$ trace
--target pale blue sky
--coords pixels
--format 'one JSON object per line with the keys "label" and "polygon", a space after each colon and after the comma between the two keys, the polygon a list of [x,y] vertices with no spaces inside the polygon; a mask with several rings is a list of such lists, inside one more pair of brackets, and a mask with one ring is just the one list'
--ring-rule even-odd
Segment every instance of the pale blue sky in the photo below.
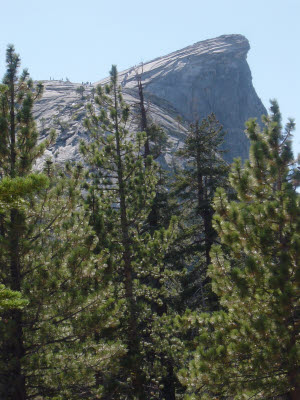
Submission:
{"label": "pale blue sky", "polygon": [[[72,82],[90,81],[94,82],[106,76],[112,64],[117,64],[120,70],[147,60],[163,55],[204,39],[211,38],[224,34],[237,33],[245,35],[250,42],[251,49],[248,56],[248,61],[252,72],[254,85],[259,96],[267,108],[270,97],[278,99],[285,122],[288,116],[294,117],[300,126],[299,94],[300,90],[300,54],[299,50],[300,30],[300,0],[210,0],[123,0],[82,0],[15,0],[11,2],[0,0],[1,7],[0,44],[0,76],[3,76],[6,44],[13,43],[22,57],[22,67],[28,67],[33,79],[47,79],[51,76],[57,79],[68,77]],[[294,134],[295,151],[300,152],[300,128]]]}

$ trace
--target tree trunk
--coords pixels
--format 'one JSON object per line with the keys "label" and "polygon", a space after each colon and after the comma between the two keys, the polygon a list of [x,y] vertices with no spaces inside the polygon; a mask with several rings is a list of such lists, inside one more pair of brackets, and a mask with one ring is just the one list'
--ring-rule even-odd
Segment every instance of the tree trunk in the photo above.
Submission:
{"label": "tree trunk", "polygon": [[[7,348],[9,361],[8,370],[9,377],[8,378],[9,385],[8,392],[13,400],[26,400],[25,378],[22,372],[22,368],[21,361],[25,353],[23,341],[22,316],[22,311],[18,310],[11,310],[10,316],[11,329],[9,335]],[[10,286],[12,290],[21,292],[21,278],[20,255],[20,233],[24,222],[22,216],[18,210],[12,208],[10,215],[9,251],[10,267]],[[16,137],[15,114],[15,99],[14,76],[12,73],[10,80],[10,178],[16,178]]]}
{"label": "tree trunk", "polygon": [[[289,398],[292,400],[299,400],[300,398],[300,371],[299,362],[298,360],[297,365],[292,366],[290,370],[288,372],[288,379],[291,390],[289,394]],[[291,340],[288,348],[288,352],[290,352],[295,346],[297,342],[296,338],[298,333],[297,330],[297,326],[299,326],[299,321],[295,321],[294,315],[293,317],[293,329],[291,332]],[[293,308],[291,303],[290,308],[291,311]],[[287,325],[288,328],[288,322],[286,325]]]}
{"label": "tree trunk", "polygon": [[[163,381],[164,387],[162,391],[163,399],[166,400],[175,400],[176,398],[175,382],[176,378],[171,360],[166,360],[167,365],[167,375],[164,379]],[[163,365],[166,365],[164,362]]]}
{"label": "tree trunk", "polygon": [[15,95],[14,80],[13,75],[10,80],[10,174],[11,178],[14,178],[16,174],[15,167],[16,161],[15,140],[16,142],[15,113]]}
{"label": "tree trunk", "polygon": [[290,400],[299,400],[300,398],[300,372],[299,370],[300,369],[292,371],[289,375],[289,382],[291,387],[295,389],[289,393],[289,396]]}
{"label": "tree trunk", "polygon": [[[199,213],[202,219],[203,219],[204,231],[205,248],[206,268],[211,263],[210,252],[212,243],[210,238],[211,232],[211,218],[210,213],[208,209],[207,199],[205,195],[205,189],[206,191],[205,182],[202,181],[206,178],[203,177],[200,164],[201,160],[200,148],[197,145],[197,156],[196,160],[197,166],[197,181],[198,201],[198,205]],[[196,134],[198,134],[198,126],[196,126]]]}
{"label": "tree trunk", "polygon": [[140,101],[141,124],[141,131],[145,132],[146,133],[145,150],[144,155],[145,159],[149,154],[150,156],[150,147],[148,133],[148,127],[146,109],[145,110],[144,99],[143,88],[141,78],[140,76],[137,77],[138,85],[138,90]]}
{"label": "tree trunk", "polygon": [[[118,113],[116,113],[115,124],[116,140],[117,162],[117,169],[120,203],[121,224],[122,238],[122,243],[124,247],[123,255],[124,267],[124,272],[125,294],[128,303],[129,311],[129,322],[127,339],[128,341],[128,355],[130,368],[132,371],[132,378],[134,390],[134,394],[138,400],[146,399],[144,392],[143,381],[143,376],[138,359],[139,357],[139,340],[137,332],[137,316],[136,305],[133,293],[133,274],[131,260],[130,240],[128,228],[128,224],[126,203],[124,182],[123,173],[122,159],[120,145],[120,140],[118,118]],[[117,90],[115,86],[114,91],[115,107],[117,111]]]}

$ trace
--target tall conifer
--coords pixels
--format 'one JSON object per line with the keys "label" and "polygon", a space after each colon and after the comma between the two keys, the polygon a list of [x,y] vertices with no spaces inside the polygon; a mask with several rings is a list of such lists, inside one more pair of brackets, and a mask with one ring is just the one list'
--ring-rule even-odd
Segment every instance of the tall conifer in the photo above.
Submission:
{"label": "tall conifer", "polygon": [[[172,296],[172,272],[165,269],[162,260],[173,234],[174,223],[166,230],[162,229],[154,232],[151,236],[145,229],[148,215],[152,207],[157,179],[157,167],[149,155],[145,161],[143,154],[146,137],[144,133],[133,133],[128,130],[130,119],[129,107],[124,103],[115,66],[110,71],[110,84],[96,89],[95,103],[100,107],[97,111],[90,104],[88,108],[89,116],[85,123],[92,136],[91,143],[82,143],[81,149],[90,167],[87,187],[88,191],[87,202],[91,223],[99,238],[98,251],[106,262],[106,270],[103,277],[114,289],[114,302],[122,304],[122,308],[114,329],[106,333],[113,339],[119,337],[126,346],[127,352],[120,360],[119,371],[102,377],[110,396],[115,399],[126,398],[160,398],[162,377],[167,373],[162,367],[160,360],[163,354],[160,333],[160,317],[156,307],[162,305],[165,298]],[[154,284],[160,279],[160,287]]]}

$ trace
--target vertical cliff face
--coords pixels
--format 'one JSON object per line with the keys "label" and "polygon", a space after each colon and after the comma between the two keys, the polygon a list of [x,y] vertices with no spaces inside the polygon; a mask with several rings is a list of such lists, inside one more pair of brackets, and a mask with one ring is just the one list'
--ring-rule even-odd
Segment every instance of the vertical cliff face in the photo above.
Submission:
{"label": "vertical cliff face", "polygon": [[190,121],[204,117],[213,111],[229,133],[226,138],[226,147],[230,152],[229,158],[238,156],[247,157],[249,148],[248,142],[244,134],[244,125],[246,120],[251,117],[259,117],[266,112],[252,85],[252,76],[246,60],[246,56],[249,49],[249,42],[241,36],[224,36],[217,39],[196,44],[187,50],[184,55],[177,62],[178,67],[174,66],[168,73],[150,82],[147,86],[147,92],[152,93],[166,100],[182,113],[183,117]]}
{"label": "vertical cliff face", "polygon": [[[142,74],[145,96],[150,105],[149,109],[153,119],[163,126],[169,135],[170,143],[170,148],[161,161],[170,164],[172,153],[183,141],[188,123],[206,117],[209,113],[214,112],[227,131],[226,140],[224,147],[228,152],[225,157],[230,161],[235,157],[240,156],[244,158],[248,158],[249,143],[244,133],[245,121],[251,117],[259,118],[267,112],[253,88],[251,72],[247,63],[247,54],[250,48],[248,40],[240,35],[224,35],[217,38],[199,42],[180,50],[146,63],[141,67],[133,67],[120,73],[120,82],[123,87],[125,99],[131,104],[138,101],[136,75],[137,70]],[[91,87],[86,87],[84,101],[74,92],[79,85],[52,81],[45,82],[46,90],[43,101],[37,105],[36,110],[37,116],[43,114],[44,127],[50,125],[52,117],[59,114],[65,117],[64,129],[59,132],[59,144],[51,150],[59,162],[62,154],[64,159],[68,158],[73,159],[79,157],[77,149],[77,138],[86,134],[82,125],[82,120],[84,116],[84,104],[92,99],[90,95]],[[68,151],[62,148],[65,142],[64,137],[75,146],[68,144]],[[186,123],[181,125],[176,120],[176,116],[181,116]],[[108,78],[94,84],[106,84]],[[76,111],[78,118],[72,117],[72,109]]]}
{"label": "vertical cliff face", "polygon": [[[190,122],[204,117],[213,111],[227,131],[226,147],[229,152],[228,159],[239,156],[244,158],[248,156],[249,144],[243,133],[245,121],[251,117],[259,117],[267,111],[258,97],[252,84],[252,76],[246,58],[250,48],[248,40],[243,35],[225,35],[217,38],[199,42],[193,45],[147,63],[143,66],[145,87],[145,92],[149,99],[158,106],[163,105],[166,109],[168,104],[186,120]],[[134,70],[129,70],[122,74],[122,83],[125,88],[135,88]]]}

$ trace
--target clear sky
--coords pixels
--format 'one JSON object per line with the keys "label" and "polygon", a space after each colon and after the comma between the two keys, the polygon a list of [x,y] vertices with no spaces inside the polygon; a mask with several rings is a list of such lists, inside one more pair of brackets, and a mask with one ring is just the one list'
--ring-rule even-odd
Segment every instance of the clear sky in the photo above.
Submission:
{"label": "clear sky", "polygon": [[[267,108],[271,97],[279,101],[284,120],[288,117],[294,117],[300,126],[299,96],[300,92],[300,54],[299,50],[300,32],[300,0],[127,0],[18,0],[10,1],[0,0],[1,9],[0,42],[0,77],[4,71],[5,50],[8,43],[13,43],[22,57],[22,67],[28,67],[33,79],[49,79],[50,76],[59,79],[68,77],[73,82],[89,81],[94,82],[106,77],[112,63],[117,65],[119,70],[123,69],[179,49],[199,41],[225,34],[238,33],[245,35],[250,42],[251,49],[248,55],[248,61],[252,72],[254,87]],[[296,152],[300,152],[300,128],[294,134],[294,147]]]}

